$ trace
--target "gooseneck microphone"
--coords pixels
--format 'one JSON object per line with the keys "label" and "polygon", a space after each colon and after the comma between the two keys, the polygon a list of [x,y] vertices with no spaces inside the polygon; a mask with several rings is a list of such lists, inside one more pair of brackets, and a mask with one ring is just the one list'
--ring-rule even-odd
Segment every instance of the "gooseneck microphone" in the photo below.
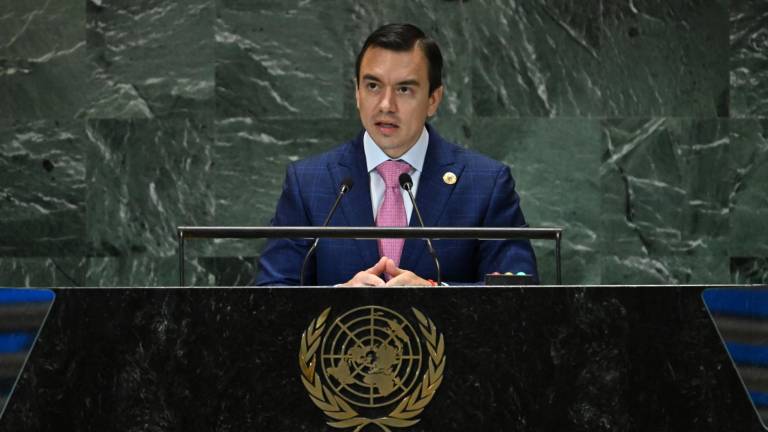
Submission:
{"label": "gooseneck microphone", "polygon": [[[399,176],[399,185],[407,192],[412,204],[413,209],[422,228],[425,228],[424,223],[412,192],[413,181],[410,175],[406,173],[404,173]],[[442,283],[440,265],[436,253],[433,248],[430,238],[425,238],[428,250],[435,264],[437,275],[437,284],[439,287]]]}
{"label": "gooseneck microphone", "polygon": [[[350,177],[347,177],[342,180],[338,194],[322,226],[326,227],[329,223],[339,204],[341,199],[352,187],[354,183]],[[320,238],[316,238],[305,256],[302,266],[300,276],[300,285],[304,287],[306,269],[309,259],[318,245]]]}

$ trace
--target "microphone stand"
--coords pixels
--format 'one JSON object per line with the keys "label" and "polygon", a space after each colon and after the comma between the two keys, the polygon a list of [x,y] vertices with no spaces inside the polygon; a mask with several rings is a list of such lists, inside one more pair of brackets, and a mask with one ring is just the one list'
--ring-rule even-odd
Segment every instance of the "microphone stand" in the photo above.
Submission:
{"label": "microphone stand", "polygon": [[[342,182],[341,188],[333,205],[322,226],[326,227],[329,223],[343,195],[351,189],[352,183],[351,179],[344,179]],[[305,278],[306,268],[310,258],[317,247],[320,239],[321,238],[317,237],[306,254],[302,266],[300,276],[300,286],[305,286]]]}
{"label": "microphone stand", "polygon": [[[399,178],[400,185],[407,193],[412,203],[413,209],[422,228],[426,228],[412,192],[412,187],[413,183],[411,177],[407,173],[403,173]],[[428,251],[432,257],[436,268],[437,276],[437,285],[441,287],[442,283],[440,265],[435,251],[429,238],[425,238]]]}

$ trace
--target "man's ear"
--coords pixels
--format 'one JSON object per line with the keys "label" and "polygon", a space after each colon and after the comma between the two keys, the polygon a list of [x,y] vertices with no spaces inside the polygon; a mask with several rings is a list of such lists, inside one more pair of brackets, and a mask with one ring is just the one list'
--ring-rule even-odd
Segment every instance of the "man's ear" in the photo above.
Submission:
{"label": "man's ear", "polygon": [[359,84],[356,78],[353,80],[353,84],[355,88],[355,92],[356,106],[359,111],[360,106],[359,99]]}
{"label": "man's ear", "polygon": [[428,118],[435,115],[442,100],[443,96],[444,86],[441,86],[435,89],[429,96]]}

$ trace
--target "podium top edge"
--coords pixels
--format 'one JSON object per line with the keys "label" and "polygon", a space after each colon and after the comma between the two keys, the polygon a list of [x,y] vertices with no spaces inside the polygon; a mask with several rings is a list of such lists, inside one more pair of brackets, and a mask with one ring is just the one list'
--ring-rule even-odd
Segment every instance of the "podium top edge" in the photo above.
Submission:
{"label": "podium top edge", "polygon": [[562,236],[563,228],[519,228],[497,227],[434,227],[430,228],[412,227],[310,227],[306,226],[268,227],[261,226],[249,227],[195,226],[177,226],[177,232],[180,237],[187,238],[298,238],[353,238],[362,239],[397,238],[466,239],[480,239],[491,240],[514,239],[558,239]]}

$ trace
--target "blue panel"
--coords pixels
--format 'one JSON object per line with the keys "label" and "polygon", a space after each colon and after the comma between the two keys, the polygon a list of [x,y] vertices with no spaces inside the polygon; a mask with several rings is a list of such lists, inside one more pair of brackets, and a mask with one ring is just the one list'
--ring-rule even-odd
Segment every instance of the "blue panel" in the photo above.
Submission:
{"label": "blue panel", "polygon": [[750,396],[756,406],[761,408],[768,407],[768,393],[761,392],[755,391],[749,391]]}
{"label": "blue panel", "polygon": [[726,315],[759,318],[768,318],[768,290],[744,289],[709,289],[704,291],[702,296],[706,305],[713,314],[718,315]]}
{"label": "blue panel", "polygon": [[726,347],[735,363],[742,365],[763,366],[768,367],[768,345],[763,345],[761,346],[737,343],[730,342],[726,342]]}
{"label": "blue panel", "polygon": [[23,352],[29,349],[34,339],[34,333],[18,332],[16,333],[0,333],[0,353],[10,353]]}
{"label": "blue panel", "polygon": [[52,291],[43,289],[24,289],[0,288],[0,304],[35,303],[51,302],[54,298],[54,294]]}

